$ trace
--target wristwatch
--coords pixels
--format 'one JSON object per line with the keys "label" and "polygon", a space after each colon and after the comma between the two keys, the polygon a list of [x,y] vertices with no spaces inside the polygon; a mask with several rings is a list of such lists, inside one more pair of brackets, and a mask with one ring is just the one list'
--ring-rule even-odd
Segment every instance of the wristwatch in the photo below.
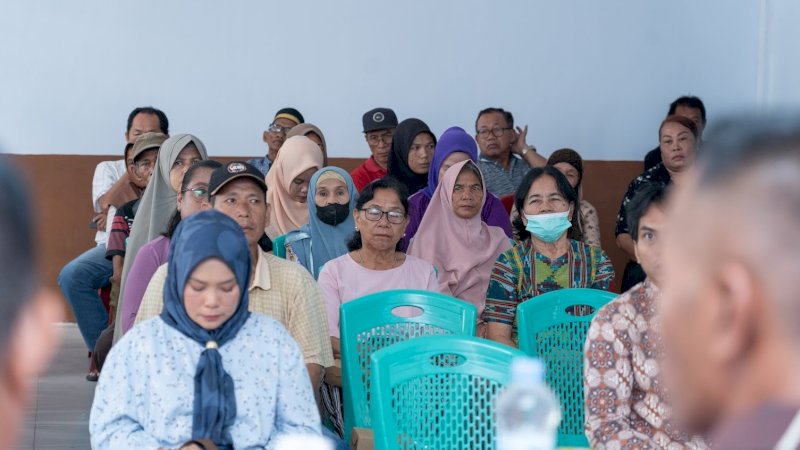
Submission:
{"label": "wristwatch", "polygon": [[532,151],[535,153],[537,152],[536,148],[533,146],[528,145],[521,150],[521,156],[523,156],[524,157],[528,151]]}

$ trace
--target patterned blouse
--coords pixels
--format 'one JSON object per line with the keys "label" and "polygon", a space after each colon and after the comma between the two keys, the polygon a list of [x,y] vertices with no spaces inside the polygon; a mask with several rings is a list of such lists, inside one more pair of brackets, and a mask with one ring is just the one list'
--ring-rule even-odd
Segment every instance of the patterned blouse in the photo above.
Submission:
{"label": "patterned blouse", "polygon": [[601,247],[601,237],[599,221],[599,217],[596,208],[587,201],[581,199],[579,209],[583,236],[582,241],[590,246]]}
{"label": "patterned blouse", "polygon": [[658,363],[662,350],[662,346],[655,319],[655,305],[660,295],[658,288],[648,280],[636,286],[599,310],[591,323],[585,346],[584,380],[585,402],[585,430],[592,447],[596,449],[619,449],[626,448],[649,449],[705,449],[707,445],[699,438],[690,439],[670,422],[670,410]]}
{"label": "patterned blouse", "polygon": [[614,277],[613,266],[604,252],[599,248],[572,240],[566,254],[552,260],[544,255],[534,251],[531,240],[527,239],[501,254],[495,263],[490,279],[483,319],[487,322],[496,322],[512,326],[511,338],[514,343],[518,343],[517,330],[516,309],[519,304],[540,294],[566,288],[589,288],[608,290]]}

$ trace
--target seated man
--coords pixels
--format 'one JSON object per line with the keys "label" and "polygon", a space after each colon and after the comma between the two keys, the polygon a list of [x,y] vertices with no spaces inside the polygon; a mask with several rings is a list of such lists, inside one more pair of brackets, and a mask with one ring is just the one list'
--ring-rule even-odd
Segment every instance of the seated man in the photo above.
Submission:
{"label": "seated man", "polygon": [[662,184],[651,183],[641,187],[628,206],[629,230],[636,230],[632,235],[638,260],[647,274],[647,279],[599,310],[592,321],[585,345],[584,379],[585,403],[585,430],[590,443],[594,449],[637,447],[654,449],[679,448],[702,449],[705,445],[700,438],[691,439],[673,425],[659,367],[661,355],[655,315],[660,299],[662,231],[666,217],[663,211],[666,187]]}
{"label": "seated man", "polygon": [[28,188],[19,177],[19,168],[12,166],[8,158],[0,155],[0,218],[0,312],[0,380],[0,410],[4,414],[0,424],[0,449],[18,448],[15,444],[24,430],[24,419],[30,416],[30,399],[39,376],[43,372],[59,346],[59,331],[53,324],[63,320],[61,302],[50,292],[43,290],[37,270],[36,251],[34,247],[34,223],[29,210],[34,209],[27,194]]}
{"label": "seated man", "polygon": [[[328,338],[327,320],[320,290],[316,282],[306,270],[296,264],[264,252],[258,245],[269,216],[269,207],[266,201],[266,185],[260,171],[251,165],[239,162],[233,162],[213,171],[209,184],[209,194],[212,207],[235,219],[245,232],[253,261],[250,279],[250,310],[269,316],[283,324],[300,346],[316,396],[318,392],[324,368],[333,366],[334,361],[330,342]],[[163,265],[154,274],[146,291],[136,318],[136,325],[161,313],[163,302],[163,288],[167,273],[167,265]]]}
{"label": "seated man", "polygon": [[[166,134],[168,129],[168,121],[163,111],[150,107],[141,107],[133,110],[128,117],[125,135],[127,143],[125,160],[101,162],[96,169],[92,185],[92,192],[95,215],[93,222],[97,229],[96,238],[97,246],[79,256],[64,266],[58,278],[58,283],[63,294],[70,306],[89,352],[93,350],[100,334],[108,322],[108,315],[98,295],[98,290],[108,286],[113,272],[112,262],[105,258],[109,233],[116,209],[139,196],[142,191],[135,185],[142,184],[131,175],[130,167],[133,158],[128,155],[129,146],[144,132],[159,131]],[[92,380],[96,379],[96,370],[92,365],[86,378]]]}
{"label": "seated man", "polygon": [[365,113],[362,118],[362,122],[364,135],[371,152],[371,157],[350,173],[357,191],[362,191],[365,186],[371,182],[387,175],[389,157],[395,130],[398,124],[397,116],[393,110],[388,108],[375,108]]}
{"label": "seated man", "polygon": [[668,231],[664,246],[664,298],[662,304],[666,383],[671,395],[675,416],[697,432],[708,433],[716,449],[800,449],[800,238],[800,117],[768,115],[733,119],[719,125],[698,159],[698,171],[689,186],[680,186],[669,217]]}
{"label": "seated man", "polygon": [[287,138],[287,133],[294,127],[305,122],[301,113],[297,110],[293,108],[282,108],[276,114],[268,129],[263,132],[262,137],[263,142],[268,145],[268,151],[265,157],[250,159],[248,163],[257,168],[265,177],[273,162],[274,162],[283,143]]}
{"label": "seated man", "polygon": [[480,168],[485,178],[487,191],[500,198],[513,194],[530,168],[546,166],[546,159],[537,153],[536,148],[526,143],[528,126],[514,128],[514,119],[511,113],[500,108],[487,108],[480,112],[476,121],[476,140],[480,148],[479,163]]}

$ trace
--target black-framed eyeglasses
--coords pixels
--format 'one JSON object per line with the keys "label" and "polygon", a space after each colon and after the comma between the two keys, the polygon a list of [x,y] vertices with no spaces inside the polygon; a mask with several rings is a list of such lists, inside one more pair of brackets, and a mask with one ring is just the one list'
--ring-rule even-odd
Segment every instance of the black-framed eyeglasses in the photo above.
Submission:
{"label": "black-framed eyeglasses", "polygon": [[500,126],[489,129],[487,128],[481,129],[477,131],[478,137],[485,138],[489,136],[489,133],[493,134],[496,137],[501,137],[507,130],[511,130],[513,127],[498,127]]}
{"label": "black-framed eyeglasses", "polygon": [[273,123],[268,127],[268,131],[274,133],[282,133],[286,134],[290,131],[292,127],[287,127],[283,126]]}
{"label": "black-framed eyeglasses", "polygon": [[392,224],[401,224],[405,220],[406,214],[402,212],[398,211],[383,211],[379,209],[374,207],[366,208],[360,209],[360,211],[364,212],[365,216],[368,220],[376,222],[380,221],[385,214],[388,222]]}
{"label": "black-framed eyeglasses", "polygon": [[181,193],[191,192],[194,197],[198,200],[204,200],[208,198],[208,191],[207,189],[198,187],[199,188],[191,188],[183,189],[182,188]]}

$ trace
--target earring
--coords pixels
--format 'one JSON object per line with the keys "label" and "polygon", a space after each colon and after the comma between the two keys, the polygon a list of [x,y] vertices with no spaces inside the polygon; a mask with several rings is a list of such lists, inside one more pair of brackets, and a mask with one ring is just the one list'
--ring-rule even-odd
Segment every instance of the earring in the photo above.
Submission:
{"label": "earring", "polygon": [[358,231],[358,227],[356,225],[355,229],[356,233]]}

